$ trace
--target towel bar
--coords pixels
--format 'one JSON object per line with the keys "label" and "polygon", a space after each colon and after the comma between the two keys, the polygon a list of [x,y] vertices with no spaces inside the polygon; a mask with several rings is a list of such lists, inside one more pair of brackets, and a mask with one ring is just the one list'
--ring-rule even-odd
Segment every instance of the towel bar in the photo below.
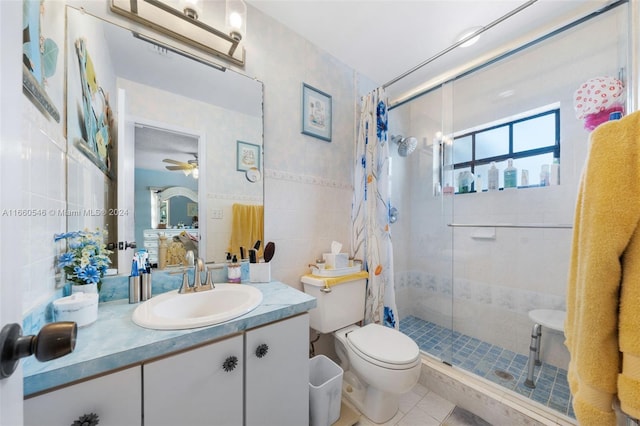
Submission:
{"label": "towel bar", "polygon": [[524,223],[520,224],[498,223],[489,224],[487,223],[474,223],[476,224],[471,223],[467,224],[463,223],[450,223],[446,226],[453,227],[477,227],[481,228],[485,227],[502,228],[518,228],[549,229],[571,229],[574,227],[569,224],[547,223]]}

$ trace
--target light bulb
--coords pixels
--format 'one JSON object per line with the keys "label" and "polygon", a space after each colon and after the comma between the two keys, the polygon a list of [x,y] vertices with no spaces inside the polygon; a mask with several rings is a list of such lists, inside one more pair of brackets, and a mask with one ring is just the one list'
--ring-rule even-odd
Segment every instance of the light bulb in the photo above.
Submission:
{"label": "light bulb", "polygon": [[198,179],[199,175],[199,170],[198,168],[194,168],[192,171],[192,176],[194,179]]}
{"label": "light bulb", "polygon": [[183,10],[184,14],[192,19],[197,20],[202,13],[202,5],[200,0],[181,0],[181,6]]}
{"label": "light bulb", "polygon": [[243,19],[240,13],[234,11],[230,14],[229,19],[229,23],[231,28],[237,29],[241,29],[242,25]]}
{"label": "light bulb", "polygon": [[246,35],[246,17],[247,11],[246,6],[243,0],[226,0],[226,24],[227,30],[230,36],[237,41],[241,41]]}

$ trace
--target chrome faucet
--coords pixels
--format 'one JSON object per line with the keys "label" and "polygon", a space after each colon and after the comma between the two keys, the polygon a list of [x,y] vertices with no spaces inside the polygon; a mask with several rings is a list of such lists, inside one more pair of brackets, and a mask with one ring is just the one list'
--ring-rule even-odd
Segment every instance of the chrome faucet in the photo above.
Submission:
{"label": "chrome faucet", "polygon": [[213,283],[211,271],[207,267],[206,282],[202,282],[201,272],[205,270],[203,259],[199,258],[194,262],[194,267],[193,269],[194,273],[193,284],[189,284],[188,274],[189,268],[185,268],[183,271],[183,277],[181,285],[178,291],[179,294],[183,294],[214,289],[215,287]]}

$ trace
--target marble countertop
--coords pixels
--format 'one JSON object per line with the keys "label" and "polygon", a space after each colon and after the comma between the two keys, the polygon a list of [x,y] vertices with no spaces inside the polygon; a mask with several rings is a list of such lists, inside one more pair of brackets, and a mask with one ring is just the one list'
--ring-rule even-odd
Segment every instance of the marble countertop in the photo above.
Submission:
{"label": "marble countertop", "polygon": [[263,301],[256,309],[242,316],[223,323],[211,326],[185,330],[152,330],[140,327],[131,320],[132,313],[139,304],[129,304],[127,299],[100,303],[97,322],[78,330],[76,348],[71,354],[52,361],[42,363],[31,357],[24,360],[23,367],[25,396],[124,367],[139,364],[146,360],[184,349],[298,314],[316,307],[315,298],[280,282],[272,282],[264,284],[240,284],[254,286],[263,292]]}

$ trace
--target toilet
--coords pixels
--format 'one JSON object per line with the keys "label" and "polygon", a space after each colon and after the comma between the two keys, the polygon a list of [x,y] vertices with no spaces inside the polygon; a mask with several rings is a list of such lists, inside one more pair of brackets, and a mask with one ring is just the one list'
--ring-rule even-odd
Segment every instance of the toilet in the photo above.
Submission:
{"label": "toilet", "polygon": [[336,351],[343,371],[343,394],[362,414],[375,423],[384,423],[391,419],[398,411],[399,397],[413,388],[418,381],[421,369],[421,361],[419,349],[416,343],[406,335],[394,329],[377,324],[369,324],[361,327],[355,324],[364,319],[364,310],[366,286],[366,279],[355,273],[353,279],[344,276],[338,284],[328,287],[326,280],[316,276],[306,275],[301,278],[305,292],[317,298],[317,307],[310,311],[310,327],[320,333],[333,333]]}

